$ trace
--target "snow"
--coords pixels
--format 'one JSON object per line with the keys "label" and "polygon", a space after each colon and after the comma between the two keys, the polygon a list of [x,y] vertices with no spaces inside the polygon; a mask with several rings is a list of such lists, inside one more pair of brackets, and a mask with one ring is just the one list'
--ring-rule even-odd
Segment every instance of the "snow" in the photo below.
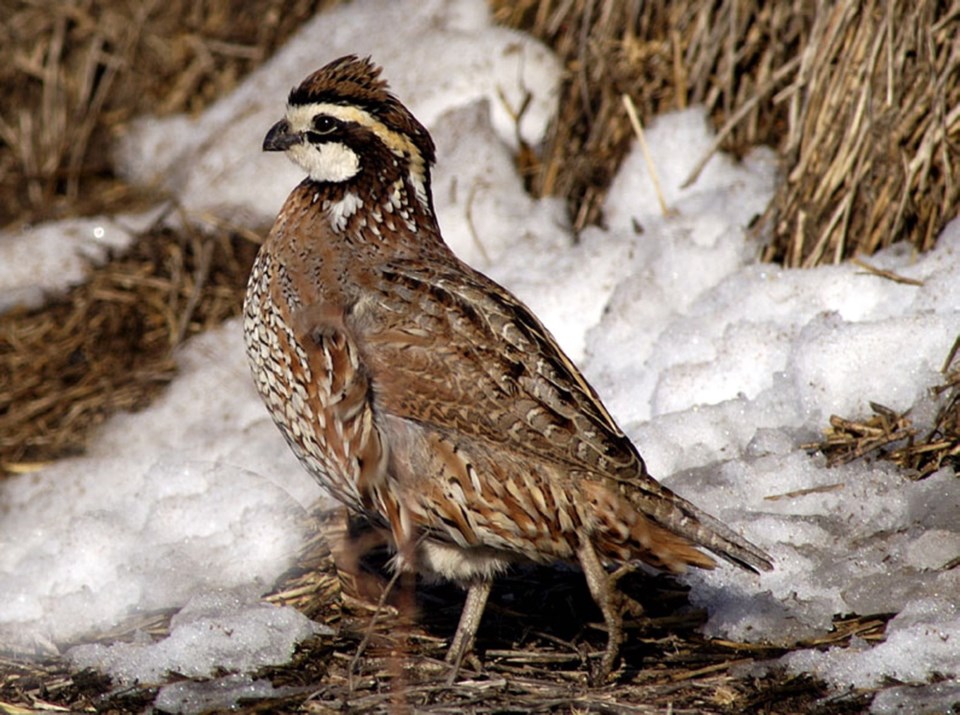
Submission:
{"label": "snow", "polygon": [[288,662],[298,642],[318,632],[331,633],[331,629],[314,624],[296,610],[259,602],[257,589],[243,588],[232,591],[208,592],[191,598],[171,620],[169,637],[154,643],[145,635],[142,642],[80,645],[70,651],[71,662],[77,667],[101,668],[109,672],[119,686],[162,682],[168,672],[195,678],[211,677],[217,670],[242,671]]}
{"label": "snow", "polygon": [[143,214],[79,219],[0,232],[3,260],[0,264],[0,313],[17,306],[32,308],[42,306],[47,295],[82,282],[88,265],[104,263],[110,249],[119,250],[128,247],[136,234],[148,227],[161,212],[161,208]]}
{"label": "snow", "polygon": [[248,675],[229,675],[203,682],[181,681],[168,684],[161,688],[153,705],[158,711],[173,713],[202,713],[234,709],[242,697],[253,700],[280,698],[298,692],[294,687],[274,688],[270,680],[254,679]]}
{"label": "snow", "polygon": [[[296,526],[301,509],[287,491],[231,461],[191,461],[165,449],[158,453],[129,452],[112,459],[86,458],[66,461],[36,474],[11,481],[3,487],[4,516],[0,530],[0,571],[4,576],[0,591],[0,641],[8,648],[30,653],[56,653],[58,643],[75,641],[94,631],[109,629],[127,615],[180,606],[198,592],[255,584],[265,593],[289,564],[302,537]],[[264,420],[261,431],[269,434],[273,426]],[[141,425],[150,422],[150,413],[142,413]]]}
{"label": "snow", "polygon": [[[775,178],[774,155],[758,149],[739,163],[717,154],[691,188],[679,186],[713,141],[702,109],[657,117],[646,136],[671,213],[662,216],[640,150],[633,150],[618,174],[605,206],[606,229],[589,228],[574,239],[560,202],[527,197],[511,160],[517,132],[509,111],[531,94],[519,133],[534,146],[541,141],[555,101],[560,69],[556,59],[529,38],[490,25],[483,0],[350,3],[317,17],[236,91],[197,118],[145,119],[133,126],[116,153],[123,170],[135,182],[164,181],[199,223],[213,215],[240,223],[269,220],[300,175],[284,158],[259,152],[263,134],[281,114],[287,91],[311,70],[344,53],[373,54],[397,94],[431,130],[439,149],[433,189],[444,235],[458,253],[527,301],[580,366],[642,452],[652,473],[768,550],[777,562],[774,572],[753,578],[732,567],[688,575],[693,603],[708,609],[707,635],[785,644],[825,634],[835,614],[895,613],[884,642],[795,652],[767,666],[814,673],[839,689],[899,683],[874,698],[873,712],[889,713],[953,703],[960,688],[960,570],[942,568],[960,553],[960,480],[948,469],[915,483],[888,464],[863,460],[832,469],[800,445],[816,440],[830,415],[869,415],[869,399],[910,413],[923,430],[939,404],[929,391],[960,328],[960,220],[946,227],[934,251],[920,256],[899,245],[869,259],[870,264],[922,282],[913,286],[885,280],[852,264],[798,271],[757,263],[759,247],[744,229],[771,199]],[[295,642],[318,631],[293,609],[262,605],[257,600],[292,561],[303,538],[296,515],[324,496],[289,452],[252,389],[236,320],[187,343],[177,359],[182,373],[161,399],[142,413],[114,417],[85,455],[0,484],[0,642],[19,655],[66,652],[76,665],[99,668],[119,682],[165,683],[169,672],[220,676],[204,687],[179,682],[163,686],[155,707],[173,712],[228,706],[241,696],[277,694],[250,675],[260,665],[287,660]],[[79,274],[61,267],[65,251],[54,239],[127,224],[123,217],[101,217],[35,227],[0,238],[0,307],[33,300],[56,286],[46,275],[76,281]],[[179,607],[169,639],[109,645],[76,645],[136,614]]]}
{"label": "snow", "polygon": [[886,677],[905,683],[923,682],[931,673],[950,673],[957,665],[956,635],[960,626],[960,609],[955,602],[956,590],[931,597],[918,596],[909,602],[888,624],[885,641],[872,647],[862,640],[848,649],[834,648],[824,653],[813,651],[799,651],[783,658],[790,668],[798,672],[809,672],[859,687],[869,687],[879,683]]}

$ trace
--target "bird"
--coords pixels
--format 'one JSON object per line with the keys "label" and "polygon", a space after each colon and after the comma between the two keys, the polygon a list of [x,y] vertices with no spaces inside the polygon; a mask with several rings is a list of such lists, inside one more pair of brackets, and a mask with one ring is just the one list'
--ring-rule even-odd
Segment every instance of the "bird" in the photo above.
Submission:
{"label": "bird", "polygon": [[299,462],[336,500],[389,536],[396,570],[454,582],[467,591],[463,611],[445,658],[455,672],[472,650],[494,579],[517,563],[578,563],[605,622],[608,637],[599,672],[609,676],[617,661],[623,637],[623,596],[616,584],[617,569],[641,562],[670,572],[714,568],[717,562],[701,548],[753,572],[770,571],[773,561],[764,551],[651,477],[638,450],[605,407],[597,393],[533,312],[508,290],[459,259],[443,240],[430,187],[436,149],[430,134],[392,92],[373,60],[348,54],[316,70],[290,91],[284,115],[266,132],[263,151],[284,153],[307,174],[286,199],[251,268],[243,310],[243,329],[247,355],[259,394]]}

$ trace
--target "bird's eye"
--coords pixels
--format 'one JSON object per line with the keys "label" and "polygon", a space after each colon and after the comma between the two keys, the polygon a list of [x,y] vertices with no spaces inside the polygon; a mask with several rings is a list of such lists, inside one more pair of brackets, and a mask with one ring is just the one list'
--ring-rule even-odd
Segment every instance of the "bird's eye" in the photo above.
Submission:
{"label": "bird's eye", "polygon": [[313,118],[313,128],[316,133],[323,135],[329,134],[335,131],[339,126],[339,122],[334,118],[328,115],[320,114]]}

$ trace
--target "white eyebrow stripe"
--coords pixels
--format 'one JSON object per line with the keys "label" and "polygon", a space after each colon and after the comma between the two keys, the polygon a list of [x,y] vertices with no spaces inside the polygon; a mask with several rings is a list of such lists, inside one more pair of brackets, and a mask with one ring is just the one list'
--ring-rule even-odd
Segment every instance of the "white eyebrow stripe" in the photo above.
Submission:
{"label": "white eyebrow stripe", "polygon": [[318,102],[305,105],[287,105],[287,119],[295,131],[309,131],[316,114],[325,114],[345,122],[352,122],[365,127],[374,133],[395,156],[407,158],[409,162],[410,177],[418,199],[425,210],[429,212],[429,195],[427,187],[427,174],[428,170],[425,159],[418,148],[407,135],[390,129],[369,112],[355,105],[344,105],[326,102]]}
{"label": "white eyebrow stripe", "polygon": [[310,127],[314,116],[318,114],[324,114],[346,122],[352,122],[369,128],[396,156],[419,157],[420,153],[416,146],[405,135],[392,130],[367,111],[354,105],[342,105],[330,103],[313,103],[308,105],[288,106],[287,117],[293,127]]}

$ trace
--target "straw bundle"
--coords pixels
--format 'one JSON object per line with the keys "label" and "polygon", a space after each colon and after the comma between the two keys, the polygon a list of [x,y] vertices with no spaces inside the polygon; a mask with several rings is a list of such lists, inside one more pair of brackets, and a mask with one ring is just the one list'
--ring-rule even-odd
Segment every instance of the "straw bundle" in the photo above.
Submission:
{"label": "straw bundle", "polygon": [[789,106],[787,132],[781,144],[787,172],[765,217],[772,236],[763,258],[790,266],[808,266],[839,261],[858,253],[869,254],[896,241],[908,241],[921,251],[932,248],[941,229],[957,212],[960,192],[960,5],[929,1],[914,2],[827,3],[820,7],[794,81],[772,100]]}

